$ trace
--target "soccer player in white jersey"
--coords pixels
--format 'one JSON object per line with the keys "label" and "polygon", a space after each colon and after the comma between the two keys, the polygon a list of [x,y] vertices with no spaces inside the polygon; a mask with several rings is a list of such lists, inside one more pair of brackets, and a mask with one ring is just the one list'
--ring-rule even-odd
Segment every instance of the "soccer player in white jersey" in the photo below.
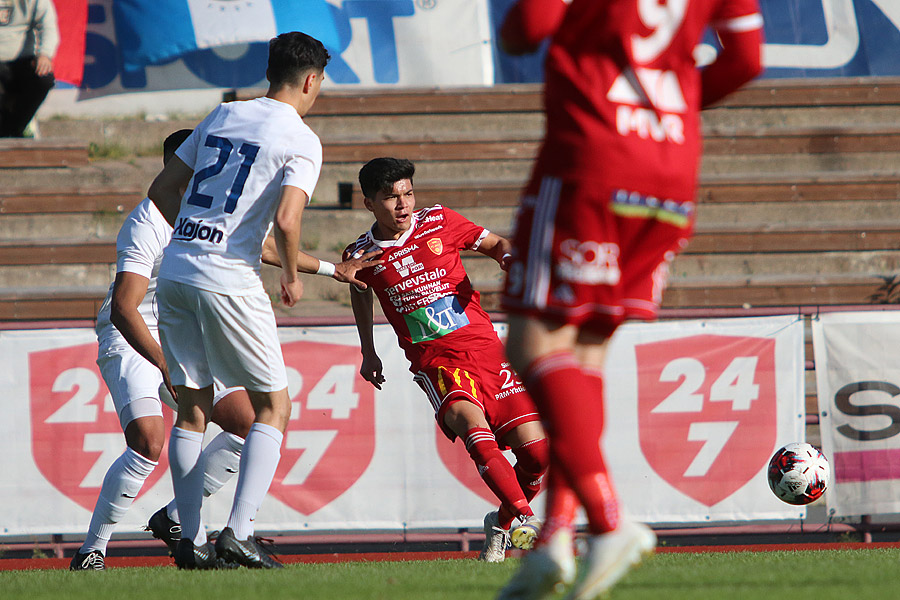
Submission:
{"label": "soccer player in white jersey", "polygon": [[[70,570],[104,570],[107,545],[115,525],[123,518],[146,479],[157,465],[165,434],[162,417],[161,402],[177,410],[163,353],[157,340],[156,276],[164,250],[172,235],[172,228],[149,199],[144,199],[127,217],[117,237],[117,275],[98,314],[96,328],[99,344],[98,363],[120,418],[126,439],[126,450],[109,469],[103,483],[84,544],[75,554],[70,564]],[[212,420],[223,429],[203,450],[204,477],[203,496],[207,497],[218,491],[238,469],[242,446],[255,417],[249,399],[242,387],[217,389],[213,402]],[[176,503],[172,501],[151,516],[147,529],[164,542],[173,554],[181,535]],[[349,283],[358,268],[380,263],[371,254],[360,261],[347,261],[337,264],[332,278]],[[163,144],[164,164],[173,157],[177,148],[192,132],[184,128],[168,136]],[[263,245],[262,262],[280,267],[273,237],[267,237]],[[319,267],[318,259],[299,251],[298,261],[300,272],[315,273]]]}
{"label": "soccer player in white jersey", "polygon": [[[146,480],[156,466],[165,440],[161,400],[174,407],[162,352],[158,344],[155,294],[157,269],[172,229],[149,199],[145,199],[128,215],[117,237],[117,275],[98,314],[96,328],[99,343],[98,364],[118,414],[126,438],[126,450],[110,467],[104,479],[84,543],[70,562],[70,570],[102,570],[107,546],[114,527],[124,516]],[[204,448],[204,494],[209,496],[223,486],[236,470],[245,435],[254,418],[246,393],[240,387],[218,391],[212,417],[224,430]],[[150,518],[154,535],[169,543],[178,532],[178,516],[173,502]],[[168,137],[164,145],[164,162],[168,161],[191,130],[182,130]]]}
{"label": "soccer player in white jersey", "polygon": [[[159,274],[158,292],[162,346],[178,398],[179,411],[169,442],[169,457],[183,535],[174,555],[179,568],[214,568],[217,554],[226,560],[257,568],[276,568],[282,566],[258,548],[252,523],[274,477],[291,408],[283,359],[270,300],[263,287],[259,272],[263,240],[272,223],[281,268],[281,300],[292,307],[302,293],[297,258],[302,211],[312,195],[322,165],[321,142],[302,120],[318,95],[329,56],[321,42],[299,32],[289,32],[270,40],[267,76],[270,85],[265,97],[219,105],[204,119],[152,183],[148,194],[174,228],[172,241],[166,249]],[[227,386],[243,386],[249,393],[256,417],[245,442],[232,511],[213,548],[201,524],[202,470],[197,468],[203,435],[213,405],[213,374]],[[334,268],[322,262],[322,270]]]}

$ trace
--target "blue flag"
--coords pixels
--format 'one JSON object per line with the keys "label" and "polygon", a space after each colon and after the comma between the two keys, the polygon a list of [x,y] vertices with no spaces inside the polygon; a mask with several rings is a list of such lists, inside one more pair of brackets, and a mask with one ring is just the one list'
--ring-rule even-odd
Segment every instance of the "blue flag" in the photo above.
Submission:
{"label": "blue flag", "polygon": [[233,44],[266,41],[281,33],[292,31],[300,31],[318,39],[326,46],[333,49],[339,47],[338,36],[330,6],[325,0],[114,0],[116,32],[125,69],[135,69],[151,64],[163,63],[191,51]]}

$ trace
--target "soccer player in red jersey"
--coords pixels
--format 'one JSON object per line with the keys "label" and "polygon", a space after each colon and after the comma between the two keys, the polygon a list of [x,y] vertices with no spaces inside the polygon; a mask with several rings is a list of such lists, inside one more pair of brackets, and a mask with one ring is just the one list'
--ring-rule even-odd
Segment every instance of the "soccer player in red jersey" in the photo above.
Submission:
{"label": "soccer player in red jersey", "polygon": [[[474,250],[494,259],[504,268],[509,257],[510,242],[440,204],[416,211],[412,180],[415,168],[411,161],[393,158],[375,158],[360,170],[359,179],[367,208],[377,219],[371,228],[345,250],[345,259],[355,258],[380,248],[383,264],[356,275],[368,288],[351,288],[351,299],[362,348],[361,376],[379,389],[384,381],[382,366],[373,341],[373,291],[411,364],[413,379],[429,397],[441,430],[451,441],[460,436],[484,481],[501,502],[500,510],[487,514],[484,521],[486,538],[480,558],[493,563],[504,560],[511,525],[517,517],[521,523],[512,533],[513,542],[520,548],[530,548],[541,524],[528,504],[538,492],[547,463],[547,444],[534,406],[505,358],[504,349],[462,265],[460,250]],[[509,446],[517,459],[514,469],[500,450]]]}
{"label": "soccer player in red jersey", "polygon": [[[550,443],[547,517],[535,550],[526,556],[521,569],[499,595],[504,600],[549,597],[557,586],[575,580],[571,522],[578,504],[584,508],[588,522],[588,553],[569,598],[597,598],[655,547],[655,534],[644,525],[620,518],[617,497],[608,476],[601,447],[603,420],[603,360],[609,338],[623,320],[656,318],[670,262],[687,242],[694,223],[696,183],[701,144],[699,112],[759,74],[763,22],[756,0],[519,0],[508,13],[499,32],[504,49],[515,54],[533,51],[547,36],[551,38],[545,65],[546,134],[530,179],[521,199],[502,303],[511,316],[507,352],[513,367],[519,372],[542,417]],[[693,55],[708,25],[716,31],[722,47],[714,62],[699,70]]]}

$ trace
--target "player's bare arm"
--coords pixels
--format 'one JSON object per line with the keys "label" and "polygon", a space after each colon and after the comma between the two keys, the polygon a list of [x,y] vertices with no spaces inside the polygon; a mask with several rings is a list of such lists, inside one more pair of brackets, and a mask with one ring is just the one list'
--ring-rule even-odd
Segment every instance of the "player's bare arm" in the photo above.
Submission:
{"label": "player's bare arm", "polygon": [[360,371],[361,376],[380,390],[385,380],[383,373],[383,366],[375,348],[373,331],[374,319],[374,294],[371,289],[350,289],[351,304],[360,340],[362,359]]}
{"label": "player's bare arm", "polygon": [[503,271],[508,269],[512,246],[508,239],[491,232],[484,238],[476,251],[492,258],[497,261]]}
{"label": "player's bare arm", "polygon": [[193,175],[193,170],[177,157],[173,156],[153,181],[148,191],[148,196],[155,204],[169,224],[174,227],[180,209],[183,193]]}
{"label": "player's bare arm", "polygon": [[[354,276],[361,269],[370,268],[385,262],[377,258],[382,252],[379,248],[364,254],[358,258],[349,258],[333,265],[334,271],[326,274],[323,264],[330,264],[300,250],[297,255],[298,272],[308,274],[325,274],[339,282],[353,284],[364,290],[368,286]],[[274,237],[269,235],[264,242],[261,258],[262,262],[269,265],[278,267],[282,266],[278,254]]]}
{"label": "player's bare arm", "polygon": [[509,54],[518,55],[535,52],[539,48],[541,41],[555,33],[563,18],[568,3],[564,0],[520,0],[508,12],[501,27],[499,37],[502,50]]}
{"label": "player's bare arm", "polygon": [[149,279],[135,273],[123,271],[116,274],[110,305],[110,321],[134,349],[149,362],[160,370],[166,387],[174,399],[177,395],[171,383],[165,357],[159,344],[151,333],[139,311],[139,307],[147,292]]}
{"label": "player's bare arm", "polygon": [[308,201],[308,196],[301,188],[286,185],[281,188],[281,195],[275,218],[274,236],[278,255],[282,267],[281,284],[281,292],[282,302],[287,306],[292,308],[302,294],[302,284],[298,275],[298,258],[302,213]]}

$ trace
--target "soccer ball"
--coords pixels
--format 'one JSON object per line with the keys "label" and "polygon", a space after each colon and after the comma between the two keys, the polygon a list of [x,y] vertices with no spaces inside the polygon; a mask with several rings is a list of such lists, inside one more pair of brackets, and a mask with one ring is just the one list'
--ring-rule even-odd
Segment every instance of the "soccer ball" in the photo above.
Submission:
{"label": "soccer ball", "polygon": [[829,483],[830,471],[828,462],[822,451],[808,443],[791,443],[776,451],[768,465],[767,476],[769,487],[780,500],[793,505],[806,505],[822,497]]}

